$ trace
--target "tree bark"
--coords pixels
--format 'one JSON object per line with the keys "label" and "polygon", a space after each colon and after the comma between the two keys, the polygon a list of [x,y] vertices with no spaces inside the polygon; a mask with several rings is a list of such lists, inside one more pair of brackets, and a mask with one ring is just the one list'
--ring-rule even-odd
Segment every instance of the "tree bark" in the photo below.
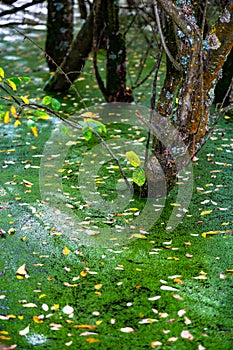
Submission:
{"label": "tree bark", "polygon": [[57,67],[61,64],[68,50],[73,39],[73,0],[60,1],[54,0],[48,0],[47,30],[46,45],[45,44],[46,57],[47,61],[50,71],[56,71]]}
{"label": "tree bark", "polygon": [[[186,148],[190,155],[190,158],[184,160],[183,165],[184,167],[200,149],[208,135],[208,127],[211,120],[210,109],[213,103],[214,97],[214,89],[219,78],[220,72],[228,55],[231,51],[233,46],[233,1],[230,1],[217,21],[210,30],[209,33],[205,33],[206,29],[205,22],[205,14],[203,11],[203,18],[200,18],[200,12],[189,2],[184,1],[180,7],[176,6],[172,1],[166,0],[157,0],[174,23],[169,27],[169,20],[166,26],[167,33],[164,33],[168,49],[174,58],[169,62],[169,55],[167,55],[167,68],[166,75],[157,108],[161,118],[156,120],[157,124],[156,127],[161,129],[164,122],[163,119],[170,119],[175,127],[178,131]],[[153,155],[149,160],[146,166],[146,170],[150,177],[151,181],[158,182],[158,176],[152,176],[158,173],[159,166],[166,178],[168,191],[174,186],[179,169],[176,168],[176,156],[179,157],[179,150],[171,155],[170,151],[176,147],[166,147],[162,140],[154,136],[152,148]],[[173,63],[174,59],[182,66],[183,70],[176,70]],[[199,18],[195,18],[195,13],[198,13]],[[166,144],[168,135],[165,135],[165,142]],[[198,6],[197,1],[194,5]]]}
{"label": "tree bark", "polygon": [[87,58],[92,48],[93,30],[93,22],[94,14],[93,16],[93,9],[87,19],[78,33],[71,46],[61,65],[61,69],[60,69],[51,77],[50,81],[46,84],[45,89],[47,91],[59,91],[63,92],[68,90],[74,81],[80,74],[85,64]]}
{"label": "tree bark", "polygon": [[[120,31],[119,20],[119,9],[113,0],[104,1],[100,0],[96,2],[96,9],[94,31],[94,39],[93,43],[94,53],[94,65],[97,82],[107,102],[132,102],[133,100],[132,91],[126,89],[126,46],[125,35]],[[97,52],[101,38],[100,34],[103,27],[104,22],[106,26],[104,33],[106,37],[106,84],[104,84],[103,80],[99,73],[97,58]]]}

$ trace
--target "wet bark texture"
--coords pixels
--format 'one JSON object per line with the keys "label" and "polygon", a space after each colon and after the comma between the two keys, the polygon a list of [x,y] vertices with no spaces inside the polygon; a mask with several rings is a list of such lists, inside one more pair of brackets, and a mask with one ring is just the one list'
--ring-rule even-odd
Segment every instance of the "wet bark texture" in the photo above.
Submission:
{"label": "wet bark texture", "polygon": [[[164,35],[167,46],[172,55],[180,65],[181,69],[177,71],[167,55],[167,66],[166,75],[162,90],[157,107],[161,119],[156,122],[161,124],[164,118],[172,120],[173,124],[180,134],[187,150],[190,155],[190,159],[184,159],[183,166],[198,152],[208,134],[208,127],[211,122],[210,108],[214,100],[214,90],[226,58],[232,50],[233,44],[233,1],[229,2],[217,21],[209,30],[204,17],[204,13],[203,2],[199,1],[193,2],[193,6],[189,1],[177,1],[158,0],[162,10],[160,13],[161,18],[165,13],[168,17]],[[153,155],[146,166],[147,175],[156,182],[157,180],[153,173],[158,173],[158,167],[161,167],[166,179],[169,191],[174,185],[178,171],[175,166],[175,161],[176,155],[171,155],[171,148],[169,150],[162,141],[154,137],[153,144]],[[154,156],[160,163],[156,165],[154,161]],[[228,60],[232,62],[231,55]],[[178,6],[174,5],[177,3],[181,4]]]}
{"label": "wet bark texture", "polygon": [[[100,1],[96,1],[96,8],[94,32],[94,40],[93,44],[94,52],[94,65],[97,82],[107,102],[132,102],[133,98],[131,92],[126,87],[126,46],[125,35],[120,31],[119,18],[119,9],[114,0]],[[101,30],[103,30],[103,22],[105,25],[104,32],[102,32],[105,36],[106,50],[106,84],[104,84],[103,80],[98,71],[97,52],[100,44],[103,38],[101,37]]]}
{"label": "wet bark texture", "polygon": [[52,0],[48,0],[47,30],[46,45],[45,44],[46,57],[47,61],[50,71],[56,71],[57,67],[61,64],[71,44],[73,37],[73,0],[59,1]]}

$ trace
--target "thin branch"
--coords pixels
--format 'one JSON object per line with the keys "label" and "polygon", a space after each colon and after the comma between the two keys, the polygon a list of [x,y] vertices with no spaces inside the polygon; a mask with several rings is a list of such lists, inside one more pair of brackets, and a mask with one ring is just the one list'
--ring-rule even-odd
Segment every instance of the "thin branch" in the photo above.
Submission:
{"label": "thin branch", "polygon": [[13,14],[17,12],[25,10],[27,8],[37,4],[42,3],[45,1],[43,0],[35,0],[31,2],[18,7],[13,7],[12,9],[3,11],[0,13],[0,17],[4,17],[2,16]]}
{"label": "thin branch", "polygon": [[101,143],[106,149],[108,152],[117,163],[122,176],[123,177],[125,182],[127,186],[130,190],[132,193],[133,191],[133,189],[127,178],[123,169],[118,158],[117,158],[108,146],[103,139],[94,129],[90,129],[90,130],[98,139]]}
{"label": "thin branch", "polygon": [[175,59],[172,55],[167,46],[164,38],[162,30],[159,16],[158,12],[157,1],[154,1],[154,7],[156,20],[158,29],[161,39],[162,44],[165,52],[168,57],[169,58],[171,62],[177,70],[181,71],[183,70],[181,66]]}
{"label": "thin branch", "polygon": [[149,52],[151,48],[154,41],[154,37],[152,36],[150,41],[145,52],[141,57],[140,60],[138,73],[136,79],[134,83],[134,88],[138,86],[139,85],[137,85],[140,78],[142,74],[146,60],[149,54]]}
{"label": "thin branch", "polygon": [[233,76],[232,79],[227,91],[224,97],[220,108],[222,109],[225,102],[225,101],[230,93],[230,92],[233,88]]}
{"label": "thin branch", "polygon": [[135,85],[132,86],[131,89],[135,89],[144,84],[144,83],[151,75],[155,69],[156,67],[156,63],[155,63],[150,71],[140,82]]}
{"label": "thin branch", "polygon": [[193,31],[195,31],[195,34],[199,36],[199,34],[196,27],[193,26],[193,23],[192,23],[186,19],[183,19],[181,15],[181,10],[172,3],[172,1],[168,0],[158,0],[158,1],[164,10],[172,19],[187,37],[189,38]]}
{"label": "thin branch", "polygon": [[[0,88],[8,94],[19,107],[21,105],[20,101],[17,100],[15,96],[11,95],[11,94],[6,88],[1,85],[0,84]],[[7,84],[10,89],[10,84],[9,86],[5,81],[6,86]]]}

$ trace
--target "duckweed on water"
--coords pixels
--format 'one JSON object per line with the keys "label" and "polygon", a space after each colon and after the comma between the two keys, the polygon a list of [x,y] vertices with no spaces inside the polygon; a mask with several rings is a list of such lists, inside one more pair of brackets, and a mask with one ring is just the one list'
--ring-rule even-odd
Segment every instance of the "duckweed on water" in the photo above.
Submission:
{"label": "duckweed on water", "polygon": [[[170,193],[160,217],[149,232],[134,232],[138,237],[118,246],[116,241],[108,248],[80,244],[70,228],[70,232],[58,232],[57,222],[50,222],[46,206],[42,203],[39,187],[39,169],[45,143],[49,139],[54,120],[42,121],[39,126],[40,136],[34,139],[24,123],[16,129],[10,125],[1,125],[1,172],[0,241],[1,247],[0,270],[0,348],[14,349],[14,344],[19,349],[114,349],[194,349],[227,350],[232,348],[232,223],[232,119],[222,120],[194,163],[194,183],[192,200],[183,221],[171,234],[164,230],[176,199],[176,189]],[[78,147],[73,147],[64,165],[62,185],[72,211],[79,210],[85,226],[91,225],[100,227],[111,226],[117,227],[134,217],[135,210],[126,211],[127,215],[109,217],[97,210],[90,209],[82,199],[77,187],[77,167],[81,164],[83,155],[91,145],[81,138]],[[98,183],[100,193],[105,194],[114,199],[114,183],[118,178],[117,170],[112,167],[101,168]],[[34,89],[41,88],[47,75],[45,69],[33,73],[39,80],[35,82]],[[33,56],[26,58],[31,61],[26,65],[18,51],[17,72],[28,66],[31,72]],[[75,108],[73,97],[60,96],[61,102],[70,103],[67,113]],[[86,96],[92,96],[94,81],[88,81],[85,76]],[[140,210],[145,204],[136,198],[130,207]],[[8,71],[14,67],[8,62]],[[123,126],[117,124],[116,130]]]}

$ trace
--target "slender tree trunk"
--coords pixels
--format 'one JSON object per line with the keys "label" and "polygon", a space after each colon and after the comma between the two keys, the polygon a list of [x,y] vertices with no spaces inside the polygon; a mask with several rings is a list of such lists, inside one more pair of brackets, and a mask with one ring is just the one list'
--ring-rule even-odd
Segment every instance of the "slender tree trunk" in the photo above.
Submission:
{"label": "slender tree trunk", "polygon": [[[94,56],[94,65],[97,82],[107,102],[133,102],[132,92],[126,88],[126,46],[125,35],[120,31],[119,18],[119,9],[114,0],[98,0],[96,3],[96,11],[94,23],[94,38],[93,42]],[[98,70],[97,53],[101,40],[101,29],[104,29],[103,23],[105,23],[104,35],[106,36],[106,84],[105,84]]]}
{"label": "slender tree trunk", "polygon": [[47,61],[50,71],[56,71],[58,65],[60,65],[64,58],[69,48],[73,38],[73,0],[60,1],[54,0],[48,0],[47,32],[46,43],[45,48]]}
{"label": "slender tree trunk", "polygon": [[[93,20],[94,16],[92,10],[87,19],[78,33],[71,46],[61,65],[61,69],[60,69],[52,76],[50,80],[45,87],[45,91],[61,91],[63,92],[68,90],[74,81],[80,74],[85,64],[87,58],[92,48],[93,30]],[[66,75],[69,78],[67,80]]]}

